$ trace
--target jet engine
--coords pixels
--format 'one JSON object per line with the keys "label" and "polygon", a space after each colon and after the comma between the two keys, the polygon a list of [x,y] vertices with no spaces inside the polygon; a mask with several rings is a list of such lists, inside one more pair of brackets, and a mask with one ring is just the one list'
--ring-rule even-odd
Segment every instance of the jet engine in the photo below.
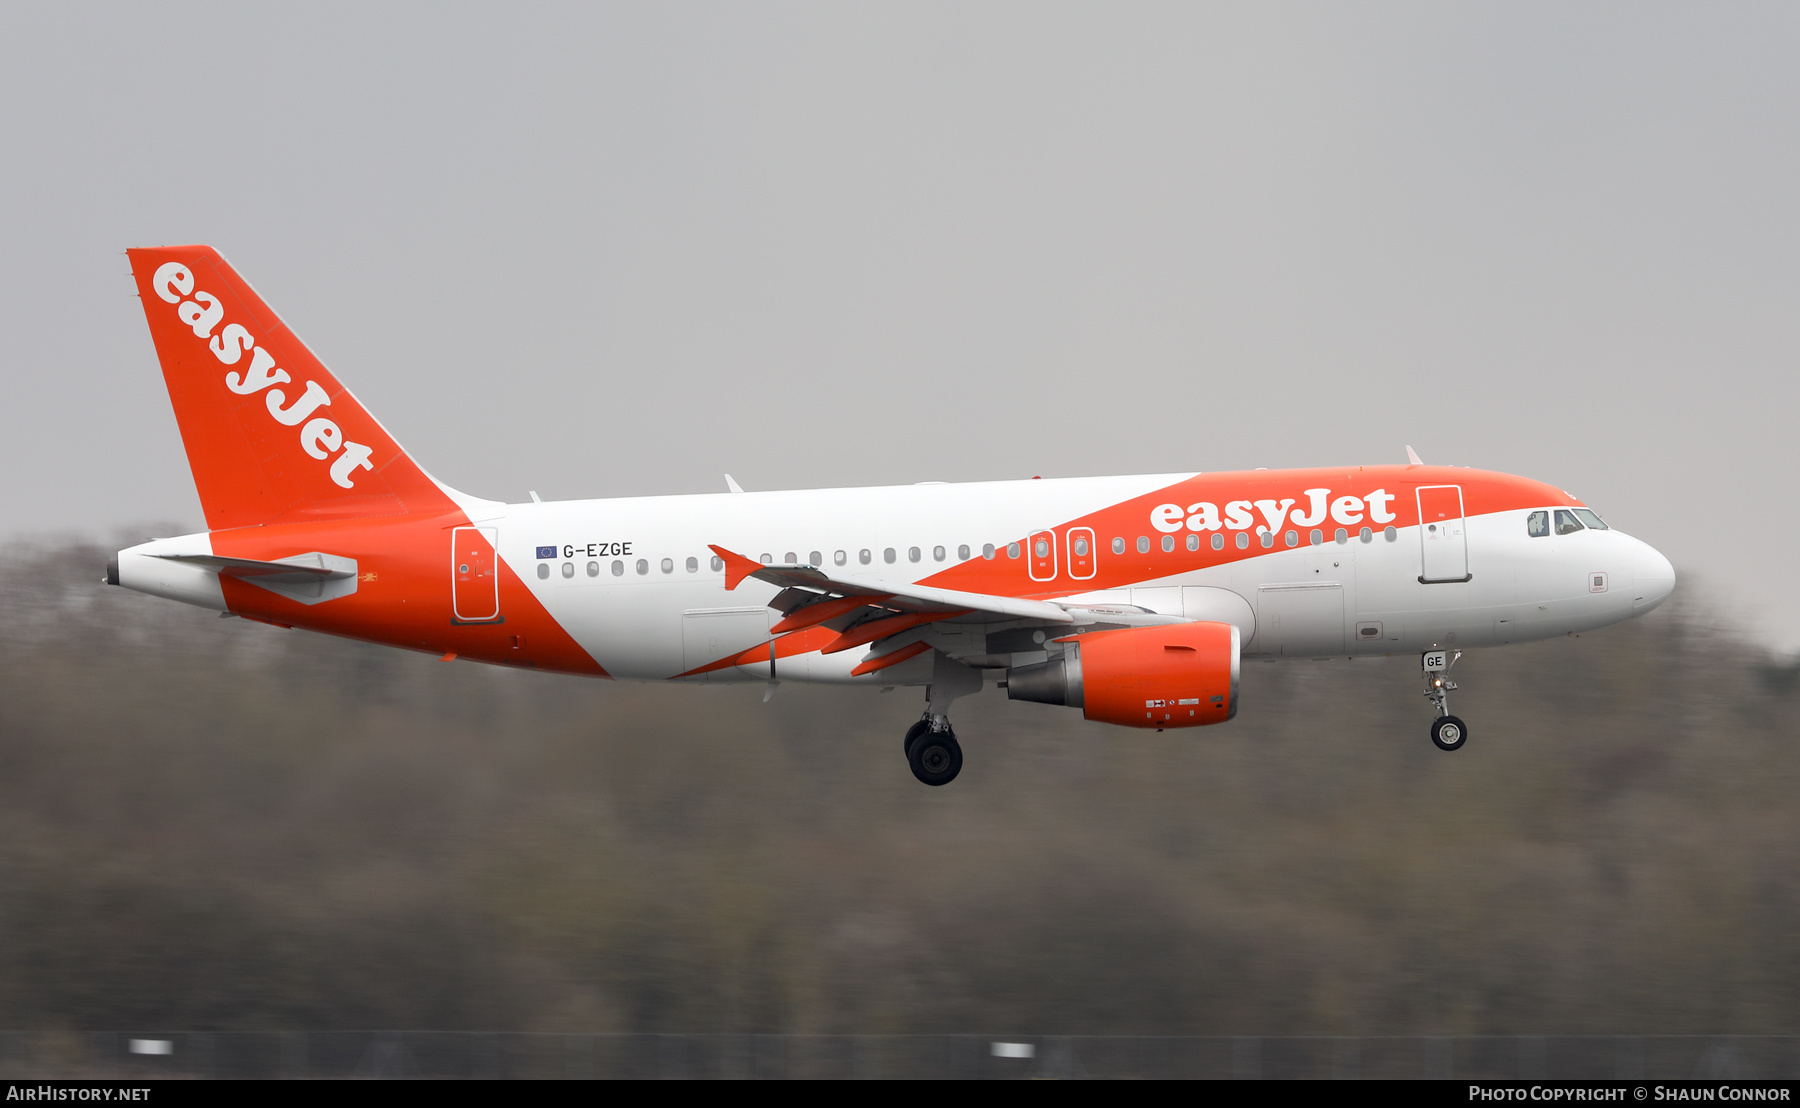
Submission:
{"label": "jet engine", "polygon": [[1118,725],[1145,728],[1189,727],[1224,722],[1236,715],[1241,646],[1237,627],[1227,623],[1199,622],[1100,631],[1057,640],[1064,648],[1062,655],[1041,663],[1011,668],[1006,686],[1009,698],[1083,708],[1085,718]]}

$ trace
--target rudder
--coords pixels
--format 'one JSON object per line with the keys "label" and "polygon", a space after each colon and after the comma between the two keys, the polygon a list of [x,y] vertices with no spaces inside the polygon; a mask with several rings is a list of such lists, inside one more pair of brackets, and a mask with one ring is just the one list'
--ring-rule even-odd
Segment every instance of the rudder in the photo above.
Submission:
{"label": "rudder", "polygon": [[209,529],[219,530],[294,518],[390,516],[452,508],[450,497],[407,454],[213,248],[199,245],[127,250]]}

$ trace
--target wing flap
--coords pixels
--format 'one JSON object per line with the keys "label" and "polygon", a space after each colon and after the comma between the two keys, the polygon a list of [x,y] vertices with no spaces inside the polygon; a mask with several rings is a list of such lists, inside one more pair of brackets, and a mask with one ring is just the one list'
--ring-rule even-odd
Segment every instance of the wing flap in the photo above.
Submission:
{"label": "wing flap", "polygon": [[[785,588],[801,588],[845,599],[866,597],[866,603],[909,613],[943,613],[947,615],[981,613],[1009,619],[1028,619],[1060,624],[1076,623],[1076,618],[1060,606],[1043,601],[953,590],[829,573],[818,567],[800,564],[763,564],[716,545],[710,546],[725,564],[727,589],[735,589],[746,579],[753,578]],[[832,614],[853,610],[855,605],[845,605]],[[793,619],[813,606],[809,606],[789,615]]]}

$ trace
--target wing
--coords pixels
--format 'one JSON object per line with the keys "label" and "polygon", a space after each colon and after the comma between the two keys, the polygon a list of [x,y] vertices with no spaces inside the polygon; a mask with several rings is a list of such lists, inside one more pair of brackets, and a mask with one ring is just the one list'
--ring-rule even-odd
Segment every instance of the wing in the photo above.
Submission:
{"label": "wing", "polygon": [[[1187,622],[1183,617],[1161,615],[1127,605],[1096,605],[1001,596],[829,573],[820,567],[802,564],[763,564],[714,544],[710,548],[724,563],[728,591],[753,578],[782,588],[769,603],[784,615],[771,631],[779,636],[821,627],[837,634],[816,648],[824,655],[871,644],[875,650],[852,673],[872,673],[936,646],[952,656],[976,665],[1012,651],[1042,649],[1043,637],[1033,631],[1054,632],[1056,636],[1104,628]],[[975,635],[950,635],[948,627],[931,634],[931,626],[949,621]]]}

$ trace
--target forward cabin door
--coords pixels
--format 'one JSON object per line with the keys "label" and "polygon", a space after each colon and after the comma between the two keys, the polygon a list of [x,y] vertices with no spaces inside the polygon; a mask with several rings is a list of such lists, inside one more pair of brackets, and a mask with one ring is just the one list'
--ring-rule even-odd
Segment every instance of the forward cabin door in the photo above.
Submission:
{"label": "forward cabin door", "polygon": [[1421,582],[1458,582],[1469,580],[1463,506],[1460,485],[1419,487],[1416,492],[1422,550]]}
{"label": "forward cabin door", "polygon": [[459,527],[453,529],[453,545],[451,570],[453,582],[453,618],[460,622],[489,622],[498,620],[498,584],[496,548],[497,528]]}

